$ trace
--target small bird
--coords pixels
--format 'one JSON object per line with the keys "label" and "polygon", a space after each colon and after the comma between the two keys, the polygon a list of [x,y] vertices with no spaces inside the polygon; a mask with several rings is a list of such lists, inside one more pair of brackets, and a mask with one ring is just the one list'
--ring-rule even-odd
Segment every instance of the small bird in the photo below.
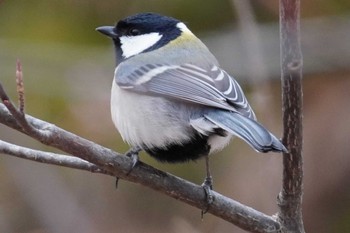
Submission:
{"label": "small bird", "polygon": [[220,67],[217,60],[204,44],[192,33],[184,23],[174,18],[152,13],[140,13],[121,20],[114,26],[103,26],[95,29],[112,39],[114,44],[116,56],[116,65],[111,93],[111,113],[113,122],[124,140],[131,146],[131,150],[126,154],[133,159],[133,168],[138,160],[138,152],[143,150],[156,159],[162,162],[177,163],[190,161],[205,157],[206,161],[207,174],[203,187],[209,201],[211,197],[212,181],[209,169],[209,159],[208,155],[221,150],[227,145],[232,137],[236,136],[242,139],[258,152],[288,152],[283,144],[272,134],[259,123],[240,86],[235,79]]}

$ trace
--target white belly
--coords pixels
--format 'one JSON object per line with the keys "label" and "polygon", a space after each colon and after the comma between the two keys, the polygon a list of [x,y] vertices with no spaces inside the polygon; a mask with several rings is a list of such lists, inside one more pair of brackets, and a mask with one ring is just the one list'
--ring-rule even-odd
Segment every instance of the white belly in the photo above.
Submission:
{"label": "white belly", "polygon": [[167,144],[172,143],[189,141],[191,133],[193,130],[189,124],[189,119],[185,119],[187,114],[180,114],[176,109],[172,108],[172,102],[168,101],[165,99],[138,94],[127,90],[121,89],[113,80],[111,99],[111,113],[113,122],[120,133],[124,141],[133,146],[162,147],[164,148]]}
{"label": "white belly", "polygon": [[[138,145],[141,149],[145,146],[149,148],[155,147],[164,148],[170,144],[182,144],[191,140],[195,130],[190,124],[190,119],[191,113],[194,109],[185,104],[175,103],[163,98],[141,95],[127,90],[121,89],[113,80],[111,98],[111,114],[113,122],[125,142],[134,147]],[[229,134],[225,137],[214,135],[209,138],[208,143],[211,148],[210,153],[222,150],[229,142],[233,135]],[[218,127],[213,125],[212,127]]]}

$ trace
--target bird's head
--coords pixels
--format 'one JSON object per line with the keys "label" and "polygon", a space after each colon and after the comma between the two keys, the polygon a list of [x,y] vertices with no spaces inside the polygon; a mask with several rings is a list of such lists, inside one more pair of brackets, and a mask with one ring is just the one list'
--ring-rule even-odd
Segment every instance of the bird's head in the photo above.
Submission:
{"label": "bird's head", "polygon": [[113,39],[116,50],[118,62],[122,61],[138,54],[153,51],[166,45],[170,42],[175,41],[182,37],[193,35],[184,23],[176,19],[154,13],[141,13],[127,17],[117,22],[115,26],[103,26],[96,28],[97,31]]}

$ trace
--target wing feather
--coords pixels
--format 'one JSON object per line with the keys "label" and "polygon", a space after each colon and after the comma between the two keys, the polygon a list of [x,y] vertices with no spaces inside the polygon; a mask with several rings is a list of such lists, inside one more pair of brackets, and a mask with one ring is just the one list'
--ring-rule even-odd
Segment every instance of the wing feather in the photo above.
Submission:
{"label": "wing feather", "polygon": [[147,64],[140,67],[133,67],[131,73],[124,70],[120,70],[118,66],[115,73],[115,80],[120,87],[132,91],[150,95],[161,95],[168,98],[174,98],[208,106],[215,107],[231,111],[238,112],[245,116],[255,119],[255,115],[248,102],[239,84],[229,75],[223,70],[216,66],[213,66],[208,69],[192,64],[175,65],[159,64]]}

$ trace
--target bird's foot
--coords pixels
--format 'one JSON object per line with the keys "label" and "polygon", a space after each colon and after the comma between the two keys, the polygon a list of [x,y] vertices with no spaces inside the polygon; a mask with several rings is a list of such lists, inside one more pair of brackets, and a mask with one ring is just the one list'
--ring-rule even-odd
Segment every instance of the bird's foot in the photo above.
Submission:
{"label": "bird's foot", "polygon": [[139,152],[142,150],[138,147],[134,147],[136,148],[132,148],[128,151],[127,151],[125,155],[131,159],[132,161],[131,167],[130,168],[128,172],[127,171],[127,175],[129,175],[136,165],[138,163],[139,159]]}
{"label": "bird's foot", "polygon": [[[125,154],[125,156],[129,157],[132,161],[132,163],[129,169],[129,170],[126,175],[129,175],[132,171],[138,162],[139,160],[139,155],[138,155],[141,150],[142,149],[138,147],[134,147],[132,148],[128,151]],[[116,177],[116,185],[115,183],[116,188],[118,187],[119,177]]]}
{"label": "bird's foot", "polygon": [[204,190],[206,198],[206,205],[205,209],[202,210],[201,215],[203,219],[203,215],[207,213],[211,204],[213,203],[214,199],[212,192],[213,186],[213,180],[211,176],[207,176],[204,181],[202,185],[203,190]]}

